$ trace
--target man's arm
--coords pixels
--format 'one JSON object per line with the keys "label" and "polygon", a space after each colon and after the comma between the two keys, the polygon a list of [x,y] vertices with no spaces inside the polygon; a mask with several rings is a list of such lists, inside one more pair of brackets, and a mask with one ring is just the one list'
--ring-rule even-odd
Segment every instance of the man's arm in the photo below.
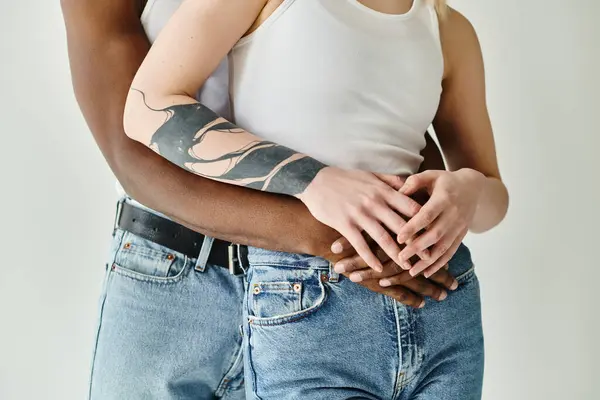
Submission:
{"label": "man's arm", "polygon": [[123,131],[123,111],[127,94],[134,76],[150,47],[139,19],[143,0],[61,0],[67,30],[68,48],[75,94],[87,122],[106,160],[128,194],[144,204],[199,232],[234,242],[285,251],[306,253],[330,257],[329,246],[339,237],[338,233],[315,220],[302,203],[294,198],[266,193],[225,184],[197,176],[178,168],[144,146],[128,138]]}
{"label": "man's arm", "polygon": [[[125,99],[134,75],[149,49],[149,44],[139,21],[142,0],[61,0],[67,30],[70,60],[76,96],[90,129],[109,165],[128,193],[148,206],[199,232],[230,241],[273,249],[319,255],[334,261],[356,253],[350,248],[345,247],[342,253],[334,255],[330,253],[330,244],[339,237],[338,233],[315,220],[302,204],[292,196],[280,196],[221,183],[197,176],[175,166],[144,146],[130,139],[124,134],[122,121]],[[374,291],[382,293],[411,306],[419,306],[423,296],[441,297],[440,287],[451,288],[452,277],[443,277],[439,288],[431,284],[407,288],[402,285],[385,288],[380,287],[376,280],[360,283]],[[427,157],[427,162],[438,160],[435,165],[442,159],[438,150],[436,158]]]}

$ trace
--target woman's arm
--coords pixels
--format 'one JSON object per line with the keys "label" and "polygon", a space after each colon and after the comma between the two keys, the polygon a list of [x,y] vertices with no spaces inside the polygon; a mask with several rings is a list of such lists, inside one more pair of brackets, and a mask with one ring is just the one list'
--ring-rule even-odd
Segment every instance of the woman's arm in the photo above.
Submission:
{"label": "woman's arm", "polygon": [[[429,276],[443,266],[458,247],[468,231],[483,232],[492,228],[502,221],[508,209],[508,192],[500,177],[491,125],[486,103],[484,68],[481,50],[475,31],[469,21],[457,11],[450,9],[440,26],[445,63],[445,76],[443,82],[443,91],[439,109],[434,121],[434,127],[450,171],[428,171],[409,177],[400,192],[409,195],[420,189],[427,189],[431,197],[415,217],[404,226],[398,236],[398,241],[402,243],[425,228],[425,232],[405,248],[400,255],[401,261],[415,275],[425,271],[425,277]],[[431,247],[431,259],[423,260],[412,266],[407,262],[415,253]]]}
{"label": "woman's arm", "polygon": [[316,221],[301,202],[293,198],[255,191],[221,183],[194,175],[175,166],[139,143],[128,138],[123,131],[123,111],[127,94],[134,76],[150,47],[139,18],[142,8],[141,0],[61,0],[67,35],[68,51],[75,94],[84,116],[99,147],[110,167],[129,195],[146,205],[199,232],[233,242],[286,251],[307,253],[329,257],[331,243],[341,236],[335,231]]}
{"label": "woman's arm", "polygon": [[223,182],[281,194],[296,195],[302,193],[317,174],[326,165],[288,148],[262,139],[235,126],[195,100],[194,95],[228,52],[251,26],[265,5],[266,0],[225,1],[221,0],[186,0],[180,7],[157,39],[134,79],[126,105],[124,122],[126,134],[147,145],[173,163],[199,175]]}
{"label": "woman's arm", "polygon": [[[363,230],[394,260],[398,260],[399,246],[391,237],[384,226],[398,232],[405,222],[397,213],[411,217],[421,208],[418,203],[395,190],[380,177],[366,171],[349,171],[327,166],[303,154],[260,138],[235,126],[196,101],[192,96],[236,43],[252,25],[264,6],[267,0],[186,0],[177,10],[152,47],[135,77],[126,104],[124,120],[125,130],[129,136],[145,144],[175,164],[199,175],[230,184],[299,197],[318,220],[337,230],[374,269],[381,270],[382,265],[363,238]],[[384,177],[387,183],[398,177]]]}
{"label": "woman's arm", "polygon": [[434,127],[447,162],[450,171],[465,170],[465,176],[470,174],[481,187],[475,214],[469,224],[469,229],[473,232],[485,232],[501,222],[508,209],[508,191],[501,179],[496,153],[492,128],[487,107],[484,66],[481,48],[475,31],[470,22],[460,13],[451,9],[441,26],[443,45],[445,50],[447,70],[443,85],[443,93],[439,109],[434,121]]}

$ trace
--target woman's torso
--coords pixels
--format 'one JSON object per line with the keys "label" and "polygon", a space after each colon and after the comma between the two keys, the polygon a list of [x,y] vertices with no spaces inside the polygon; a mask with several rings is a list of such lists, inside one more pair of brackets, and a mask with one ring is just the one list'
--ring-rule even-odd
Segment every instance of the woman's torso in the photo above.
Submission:
{"label": "woman's torso", "polygon": [[329,165],[405,175],[417,172],[422,159],[419,153],[425,145],[424,133],[435,115],[440,100],[443,63],[436,13],[424,0],[417,0],[406,14],[394,15],[377,12],[353,0],[283,0],[282,4],[251,34],[240,40],[229,55],[230,89],[233,117],[237,125],[261,137],[309,155]]}

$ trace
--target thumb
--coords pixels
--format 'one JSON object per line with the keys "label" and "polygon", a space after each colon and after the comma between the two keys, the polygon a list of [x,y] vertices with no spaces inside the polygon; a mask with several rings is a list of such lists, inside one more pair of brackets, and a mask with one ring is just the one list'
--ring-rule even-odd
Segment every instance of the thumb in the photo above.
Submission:
{"label": "thumb", "polygon": [[406,179],[404,184],[399,190],[402,194],[407,195],[411,195],[415,193],[421,189],[429,189],[435,180],[438,174],[436,171],[426,171],[410,176]]}

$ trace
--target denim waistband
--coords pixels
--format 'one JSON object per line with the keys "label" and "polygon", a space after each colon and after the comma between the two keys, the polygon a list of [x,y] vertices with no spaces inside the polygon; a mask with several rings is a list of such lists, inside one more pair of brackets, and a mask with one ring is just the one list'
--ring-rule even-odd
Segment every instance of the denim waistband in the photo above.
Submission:
{"label": "denim waistband", "polygon": [[[250,265],[274,266],[295,268],[318,269],[329,269],[330,263],[325,259],[311,255],[281,252],[268,250],[254,247],[248,247],[248,258]],[[473,267],[470,250],[462,243],[449,263],[449,271],[454,277],[459,276],[468,271]]]}
{"label": "denim waistband", "polygon": [[251,265],[276,266],[281,266],[293,268],[320,269],[329,269],[330,265],[329,261],[323,258],[315,256],[304,254],[291,253],[268,250],[249,246],[248,249],[248,260]]}

